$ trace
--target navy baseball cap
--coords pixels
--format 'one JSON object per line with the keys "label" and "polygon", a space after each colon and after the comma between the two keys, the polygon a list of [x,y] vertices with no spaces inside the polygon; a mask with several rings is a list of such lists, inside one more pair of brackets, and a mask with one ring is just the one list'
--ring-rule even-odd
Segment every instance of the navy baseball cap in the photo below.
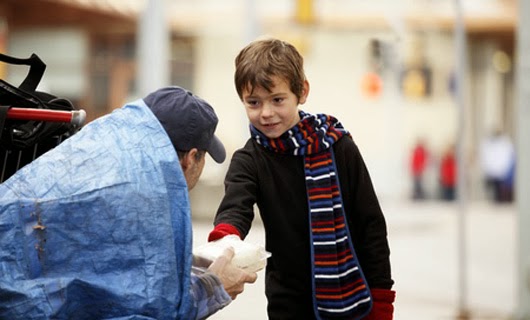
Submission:
{"label": "navy baseball cap", "polygon": [[167,133],[173,145],[177,151],[188,151],[194,148],[207,151],[214,160],[218,163],[222,163],[226,158],[226,154],[224,146],[214,133],[218,123],[218,119],[212,107],[205,101],[186,89],[176,86],[169,86],[157,90],[146,96],[143,100],[158,119]]}

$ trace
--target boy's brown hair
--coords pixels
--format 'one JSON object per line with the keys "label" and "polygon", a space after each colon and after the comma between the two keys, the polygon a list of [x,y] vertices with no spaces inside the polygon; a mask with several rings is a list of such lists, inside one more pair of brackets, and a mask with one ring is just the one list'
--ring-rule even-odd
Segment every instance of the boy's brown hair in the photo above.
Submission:
{"label": "boy's brown hair", "polygon": [[235,60],[236,71],[235,72],[235,86],[241,100],[243,92],[246,88],[251,92],[257,87],[263,88],[270,92],[273,84],[272,77],[276,76],[286,81],[289,85],[292,92],[299,98],[302,96],[303,86],[305,80],[306,80],[303,67],[303,58],[294,46],[282,40],[271,38],[264,38],[252,42],[240,51]]}

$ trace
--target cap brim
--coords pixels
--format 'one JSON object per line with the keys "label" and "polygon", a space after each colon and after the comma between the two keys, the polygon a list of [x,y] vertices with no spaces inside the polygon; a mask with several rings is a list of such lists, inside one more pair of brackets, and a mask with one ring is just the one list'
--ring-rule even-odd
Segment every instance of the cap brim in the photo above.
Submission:
{"label": "cap brim", "polygon": [[226,158],[226,152],[224,146],[220,140],[214,135],[209,147],[207,151],[214,160],[218,163],[223,163]]}

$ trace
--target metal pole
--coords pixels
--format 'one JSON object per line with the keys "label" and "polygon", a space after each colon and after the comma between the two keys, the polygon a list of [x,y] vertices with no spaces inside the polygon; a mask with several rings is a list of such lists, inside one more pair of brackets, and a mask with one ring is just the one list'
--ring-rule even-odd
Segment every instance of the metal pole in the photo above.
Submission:
{"label": "metal pole", "polygon": [[138,44],[138,57],[137,94],[141,97],[161,87],[169,84],[170,67],[169,62],[169,45],[170,37],[168,23],[167,19],[166,0],[148,0],[146,7],[140,17],[137,40]]}
{"label": "metal pole", "polygon": [[465,73],[467,69],[466,58],[466,34],[463,19],[461,2],[458,0],[454,0],[455,8],[455,52],[456,66],[455,70],[456,90],[456,101],[459,112],[458,126],[457,157],[457,179],[458,223],[458,280],[459,284],[458,297],[458,310],[457,319],[470,319],[470,313],[468,309],[467,295],[468,293],[466,272],[467,268],[466,216],[467,198],[466,186],[465,147],[465,104],[464,87]]}
{"label": "metal pole", "polygon": [[246,0],[245,3],[246,29],[245,27],[245,45],[250,42],[256,39],[260,32],[260,29],[258,19],[256,0]]}
{"label": "metal pole", "polygon": [[530,1],[518,1],[518,17],[516,57],[517,57],[516,80],[516,110],[515,114],[516,134],[516,185],[515,196],[518,215],[518,282],[518,302],[516,319],[530,319],[530,202],[530,198],[528,194],[530,187],[530,90],[529,82],[530,74],[530,22],[527,17],[530,12]]}

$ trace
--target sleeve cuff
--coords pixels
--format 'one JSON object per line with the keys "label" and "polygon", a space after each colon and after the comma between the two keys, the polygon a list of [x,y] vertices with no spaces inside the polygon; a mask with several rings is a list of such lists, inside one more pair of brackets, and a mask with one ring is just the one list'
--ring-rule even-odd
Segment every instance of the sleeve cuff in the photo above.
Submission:
{"label": "sleeve cuff", "polygon": [[232,300],[224,288],[219,278],[212,273],[206,272],[199,275],[192,275],[192,282],[191,291],[197,311],[195,319],[205,319],[215,313],[229,304]]}
{"label": "sleeve cuff", "polygon": [[393,303],[395,300],[396,291],[385,289],[371,289],[371,293],[373,301],[372,308],[370,312],[367,316],[362,319],[366,320],[392,320],[393,316],[394,308]]}
{"label": "sleeve cuff", "polygon": [[221,223],[215,226],[215,227],[210,233],[208,237],[208,242],[214,241],[222,238],[228,235],[236,235],[241,238],[241,236],[238,230],[233,226],[229,224],[223,223]]}

